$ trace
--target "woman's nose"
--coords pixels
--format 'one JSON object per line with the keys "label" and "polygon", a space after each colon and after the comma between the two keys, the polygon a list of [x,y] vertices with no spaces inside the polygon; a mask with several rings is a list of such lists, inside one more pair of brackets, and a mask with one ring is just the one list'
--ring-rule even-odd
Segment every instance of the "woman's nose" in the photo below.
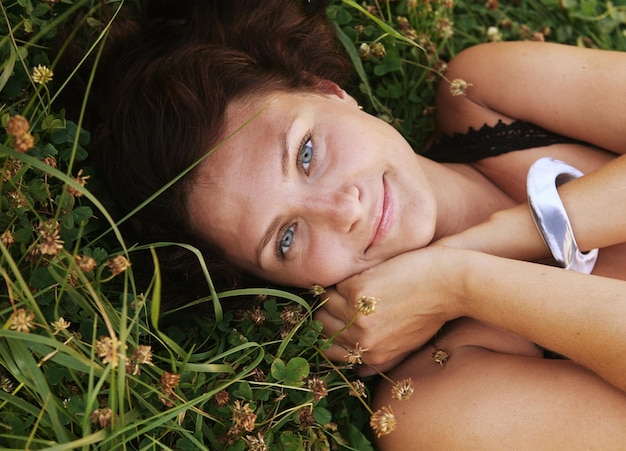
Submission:
{"label": "woman's nose", "polygon": [[346,232],[350,231],[352,227],[361,217],[362,210],[358,188],[354,185],[341,190],[317,191],[313,192],[306,200],[303,206],[309,213],[314,215],[313,221],[320,222]]}

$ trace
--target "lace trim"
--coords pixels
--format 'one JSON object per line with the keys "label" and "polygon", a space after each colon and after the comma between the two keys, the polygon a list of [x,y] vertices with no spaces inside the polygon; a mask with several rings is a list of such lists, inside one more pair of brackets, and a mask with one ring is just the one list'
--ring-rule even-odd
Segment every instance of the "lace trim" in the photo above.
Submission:
{"label": "lace trim", "polygon": [[438,162],[457,163],[470,163],[485,158],[495,156],[513,151],[564,143],[580,143],[580,141],[553,133],[535,125],[524,121],[516,121],[510,124],[500,121],[494,126],[483,125],[478,131],[471,127],[466,134],[459,133],[451,135],[445,135],[439,140],[434,142],[424,155]]}

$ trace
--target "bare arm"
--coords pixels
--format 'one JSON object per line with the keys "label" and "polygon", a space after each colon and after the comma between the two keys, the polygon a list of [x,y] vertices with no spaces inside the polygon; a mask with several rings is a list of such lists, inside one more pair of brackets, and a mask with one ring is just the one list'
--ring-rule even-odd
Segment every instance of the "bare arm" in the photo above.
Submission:
{"label": "bare arm", "polygon": [[377,441],[381,450],[430,449],[563,449],[622,449],[626,439],[626,396],[572,362],[548,360],[496,352],[482,346],[465,346],[451,350],[447,366],[443,369],[427,356],[413,356],[390,374],[396,380],[412,377],[416,391],[408,401],[391,400],[389,383],[383,383],[376,397],[376,407],[391,405],[396,417],[397,430]]}
{"label": "bare arm", "polygon": [[470,127],[479,127],[486,123],[494,123],[500,119],[509,120],[518,119],[525,120],[557,133],[582,140],[616,153],[626,153],[626,144],[623,133],[626,120],[626,105],[618,93],[626,92],[626,53],[595,50],[555,44],[530,42],[508,42],[478,45],[465,50],[451,61],[446,75],[448,79],[461,78],[471,84],[464,96],[450,96],[447,83],[441,83],[437,99],[437,121],[443,133],[464,132]]}
{"label": "bare arm", "polygon": [[[569,216],[579,247],[584,250],[609,246],[626,241],[626,155],[620,157],[579,179],[574,180],[558,188]],[[549,253],[533,222],[527,205],[521,205],[515,208],[498,212],[487,221],[456,235],[445,238],[439,242],[448,246],[473,249],[500,256],[531,261],[549,257]]]}
{"label": "bare arm", "polygon": [[[381,299],[373,315],[356,315],[356,319],[335,341],[352,348],[356,342],[368,350],[364,355],[364,361],[385,370],[393,366],[399,359],[424,345],[446,321],[467,316],[513,332],[545,347],[560,353],[587,367],[615,386],[626,390],[626,295],[626,281],[576,273],[542,265],[497,257],[482,253],[439,246],[433,246],[404,254],[339,284],[336,292],[331,292],[331,299],[319,316],[324,323],[326,333],[333,334],[341,330],[355,314],[354,300],[361,296],[375,296]],[[347,352],[337,344],[327,352],[332,359],[341,360]]]}

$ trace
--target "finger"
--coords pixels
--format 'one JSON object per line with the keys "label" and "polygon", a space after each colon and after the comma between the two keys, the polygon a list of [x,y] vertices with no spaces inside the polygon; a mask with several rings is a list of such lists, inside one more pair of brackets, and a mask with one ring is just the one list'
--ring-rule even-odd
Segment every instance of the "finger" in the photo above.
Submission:
{"label": "finger", "polygon": [[322,352],[331,360],[337,362],[345,362],[348,355],[348,351],[344,347],[334,343],[328,348]]}
{"label": "finger", "polygon": [[351,341],[346,324],[343,320],[337,318],[324,309],[320,309],[314,314],[315,319],[321,321],[323,325],[323,335],[337,343],[348,345]]}
{"label": "finger", "polygon": [[324,311],[336,318],[343,320],[345,324],[354,313],[354,310],[350,303],[334,289],[328,289],[325,296],[325,300],[319,311]]}

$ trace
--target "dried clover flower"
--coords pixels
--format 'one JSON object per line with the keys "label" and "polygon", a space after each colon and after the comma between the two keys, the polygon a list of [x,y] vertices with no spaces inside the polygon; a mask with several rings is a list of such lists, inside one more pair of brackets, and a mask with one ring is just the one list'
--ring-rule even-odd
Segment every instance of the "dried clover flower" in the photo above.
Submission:
{"label": "dried clover flower", "polygon": [[317,375],[313,375],[306,380],[307,387],[311,392],[313,396],[313,402],[316,402],[328,395],[327,389],[326,382],[318,377]]}
{"label": "dried clover flower", "polygon": [[318,297],[323,295],[324,293],[325,295],[325,291],[324,287],[318,284],[316,284],[311,287],[309,291],[312,295]]}
{"label": "dried clover flower", "polygon": [[60,225],[55,219],[40,223],[38,228],[42,241],[37,247],[38,250],[41,255],[52,256],[57,255],[63,248],[64,241],[60,239],[59,232]]}
{"label": "dried clover flower", "polygon": [[229,403],[230,399],[230,394],[225,390],[221,390],[214,395],[214,399],[217,406],[219,407],[223,407],[227,405]]}
{"label": "dried clover flower", "polygon": [[61,317],[56,321],[51,322],[51,324],[53,328],[54,329],[53,334],[57,334],[60,332],[69,328],[71,324],[72,323],[67,321],[62,317]]}
{"label": "dried clover flower", "polygon": [[283,324],[291,326],[297,325],[304,317],[301,311],[302,307],[299,305],[287,305],[281,313],[280,318]]}
{"label": "dried clover flower", "polygon": [[235,430],[251,432],[253,431],[257,415],[250,409],[249,403],[242,404],[239,400],[235,400],[233,408],[232,416],[233,426],[233,430]]}
{"label": "dried clover flower", "polygon": [[356,343],[355,348],[351,350],[350,349],[348,353],[345,357],[347,363],[352,364],[362,364],[362,354],[368,350],[364,348],[363,348],[358,344],[360,343]]}
{"label": "dried clover flower", "polygon": [[377,43],[373,43],[370,47],[371,55],[378,59],[383,58],[387,53],[386,49],[382,43],[380,42],[375,42]]}
{"label": "dried clover flower", "polygon": [[365,384],[360,380],[356,380],[351,382],[351,386],[349,391],[349,395],[363,398],[367,398],[367,394],[365,390]]}
{"label": "dried clover flower", "polygon": [[253,380],[257,382],[264,382],[266,377],[264,371],[257,367],[251,371],[250,375],[252,376]]}
{"label": "dried clover flower", "polygon": [[78,255],[75,257],[75,261],[80,271],[87,273],[93,271],[97,265],[97,263],[95,259],[91,257],[87,256]]}
{"label": "dried clover flower", "polygon": [[170,373],[166,371],[164,371],[160,379],[160,386],[162,390],[165,394],[172,395],[174,392],[174,390],[178,385],[180,381],[181,375],[179,374]]}
{"label": "dried clover flower", "polygon": [[57,161],[54,157],[50,156],[44,158],[44,163],[53,168],[57,168]]}
{"label": "dried clover flower", "polygon": [[135,361],[140,364],[145,364],[152,365],[152,359],[151,346],[147,345],[138,345],[136,349],[133,353],[131,357]]}
{"label": "dried clover flower", "polygon": [[25,310],[24,308],[17,308],[13,313],[10,318],[10,329],[19,332],[23,332],[27,333],[36,328],[36,325],[33,323],[35,316],[34,312]]}
{"label": "dried clover flower", "polygon": [[[84,170],[80,169],[76,177],[72,178],[76,183],[82,187],[86,186],[87,180],[91,177],[82,175],[83,171]],[[75,197],[82,197],[83,192],[70,185],[66,185],[66,189],[69,194]]]}
{"label": "dried clover flower", "polygon": [[246,442],[248,447],[248,451],[268,451],[269,449],[265,442],[264,437],[261,433],[257,433],[256,437],[251,435],[246,435]]}
{"label": "dried clover flower", "polygon": [[28,204],[24,196],[21,192],[22,191],[17,191],[11,190],[6,193],[6,196],[9,201],[10,205],[14,207],[19,208],[28,206]]}
{"label": "dried clover flower", "polygon": [[5,181],[9,181],[18,173],[23,169],[23,163],[20,161],[10,157],[6,161],[5,165],[2,179]]}
{"label": "dried clover flower", "polygon": [[20,115],[15,115],[10,118],[7,124],[7,134],[13,137],[13,147],[17,152],[24,153],[34,146],[34,139],[30,132],[30,125],[27,119]]}
{"label": "dried clover flower", "polygon": [[453,30],[452,28],[453,22],[448,19],[449,18],[444,17],[440,17],[437,21],[437,27],[440,33],[439,33],[441,38],[450,38],[453,34]]}
{"label": "dried clover flower", "polygon": [[452,96],[462,96],[466,95],[466,90],[474,84],[469,83],[462,79],[458,78],[453,80],[450,84],[450,92]]}
{"label": "dried clover flower", "polygon": [[96,409],[90,416],[90,418],[94,424],[99,425],[100,428],[106,428],[110,427],[113,419],[113,411],[109,408],[104,408],[100,409]]}
{"label": "dried clover flower", "polygon": [[11,232],[11,231],[6,230],[0,237],[0,242],[6,247],[13,245],[15,242],[14,238]]}
{"label": "dried clover flower", "polygon": [[29,133],[30,129],[30,125],[27,119],[20,115],[15,115],[10,118],[7,124],[6,128],[7,134],[13,137],[17,137]]}
{"label": "dried clover flower", "polygon": [[107,266],[114,276],[116,276],[122,273],[128,269],[132,265],[123,255],[118,255],[108,260]]}
{"label": "dried clover flower", "polygon": [[358,312],[364,315],[369,315],[374,313],[376,309],[377,304],[380,300],[378,298],[371,296],[362,296],[357,299],[356,304],[356,308]]}
{"label": "dried clover flower", "polygon": [[396,427],[396,421],[391,406],[383,407],[372,414],[370,418],[370,425],[376,434],[379,438],[384,435],[387,435],[394,431]]}
{"label": "dried clover flower", "polygon": [[[111,337],[107,336],[103,336],[98,340],[95,341],[95,350],[97,354],[102,360],[104,364],[111,363],[112,367],[117,367],[119,363],[120,355],[119,351],[122,344],[116,336]],[[126,349],[126,346],[123,347]]]}
{"label": "dried clover flower", "polygon": [[12,392],[14,388],[14,385],[11,379],[10,379],[6,376],[2,374],[0,374],[0,389],[8,393]]}
{"label": "dried clover flower", "polygon": [[256,306],[252,309],[246,312],[250,319],[254,324],[258,326],[262,325],[265,321],[266,318],[264,313],[262,311],[260,306]]}
{"label": "dried clover flower", "polygon": [[443,369],[449,357],[449,354],[444,350],[440,349],[436,349],[432,354],[431,358],[437,363],[441,365]]}
{"label": "dried clover flower", "polygon": [[362,60],[366,61],[370,58],[371,54],[371,49],[370,45],[366,43],[362,43],[359,48],[359,55]]}
{"label": "dried clover flower", "polygon": [[134,376],[139,375],[141,371],[139,364],[145,364],[152,365],[152,359],[151,346],[143,345],[139,345],[127,361],[126,364],[126,372]]}
{"label": "dried clover flower", "polygon": [[52,81],[54,73],[51,69],[46,66],[42,65],[37,65],[33,70],[33,81],[41,85],[44,85]]}
{"label": "dried clover flower", "polygon": [[392,398],[402,401],[408,400],[414,393],[414,388],[413,383],[411,378],[407,378],[398,382],[393,386],[391,391],[392,393]]}
{"label": "dried clover flower", "polygon": [[311,427],[315,422],[315,420],[312,408],[303,407],[298,412],[298,420],[300,424],[300,429],[305,429]]}

